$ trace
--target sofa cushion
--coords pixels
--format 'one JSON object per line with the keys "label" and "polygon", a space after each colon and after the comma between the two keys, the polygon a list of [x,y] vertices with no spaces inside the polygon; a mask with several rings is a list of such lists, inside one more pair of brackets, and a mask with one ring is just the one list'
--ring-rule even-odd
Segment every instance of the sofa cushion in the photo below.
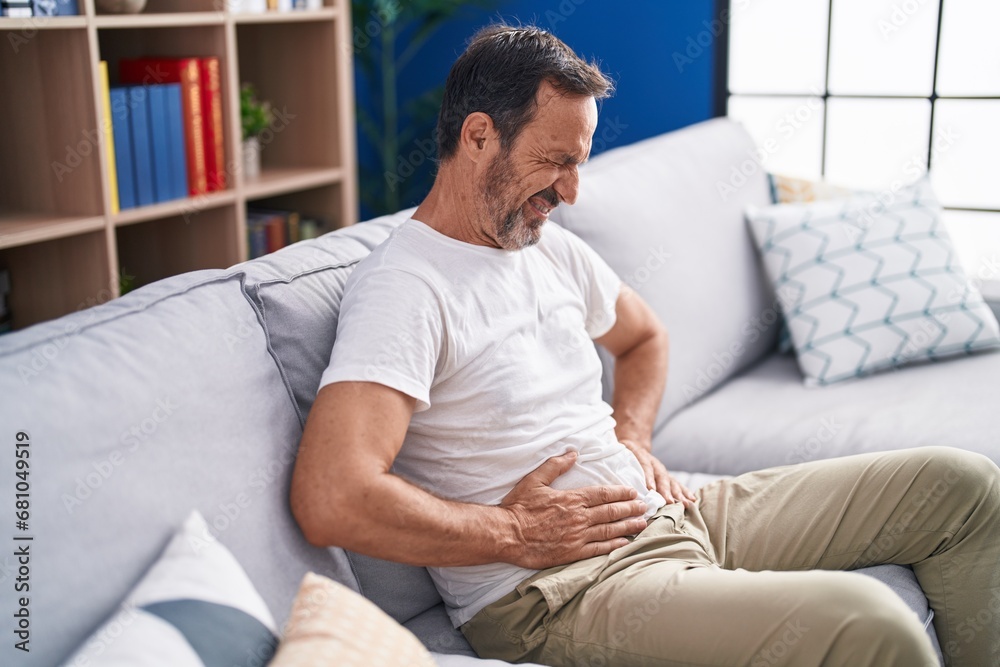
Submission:
{"label": "sofa cushion", "polygon": [[936,363],[910,366],[846,383],[819,388],[805,388],[794,359],[785,355],[772,355],[699,402],[679,412],[654,441],[654,452],[667,466],[733,475],[766,467],[874,451],[930,445],[949,445],[984,454],[1000,464],[1000,415],[993,400],[1000,391],[1000,351],[987,351],[980,354]]}
{"label": "sofa cushion", "polygon": [[246,273],[245,290],[260,311],[269,349],[274,354],[303,426],[316,395],[321,374],[328,364],[336,332],[344,286],[354,267],[399,224],[408,217],[410,210],[331,232],[316,239],[300,242],[259,258],[234,266],[229,270]]}
{"label": "sofa cushion", "polygon": [[273,655],[278,644],[277,627],[269,610],[240,565],[229,551],[214,538],[200,513],[194,510],[174,535],[164,552],[122,604],[120,608],[81,648],[67,663],[67,667],[94,667],[119,665],[141,665],[145,667],[204,667],[219,664],[238,664],[253,655],[263,664]]}
{"label": "sofa cushion", "polygon": [[879,194],[862,194],[836,200],[747,208],[747,218],[789,326],[799,364],[807,384],[824,385],[919,361],[973,353],[984,348],[1000,346],[1000,328],[978,290],[968,282],[941,219],[941,209],[926,178],[887,197]]}
{"label": "sofa cushion", "polygon": [[[575,206],[559,206],[551,217],[592,246],[627,283],[637,290],[655,311],[670,333],[670,377],[655,427],[659,429],[675,411],[716,387],[771,349],[776,343],[778,318],[771,289],[764,279],[742,216],[748,204],[765,205],[771,201],[766,173],[754,159],[755,144],[741,125],[729,119],[716,119],[600,154],[580,171],[580,193]],[[607,398],[611,397],[612,360],[603,352]]]}
{"label": "sofa cushion", "polygon": [[[302,575],[309,569],[357,586],[344,559],[307,544],[288,510],[288,485],[301,427],[260,328],[258,314],[241,289],[242,274],[211,270],[184,274],[143,287],[109,303],[1,337],[0,346],[0,421],[10,432],[25,431],[31,437],[32,503],[29,533],[35,536],[31,606],[34,619],[31,657],[39,664],[55,664],[64,658],[110,614],[166,545],[175,529],[193,509],[200,509],[216,537],[238,558],[280,624],[286,616]],[[0,496],[13,498],[14,475],[0,477]],[[0,648],[0,664],[16,664],[11,641]],[[13,617],[5,613],[0,632],[11,638]],[[14,561],[0,556],[4,569]]]}
{"label": "sofa cushion", "polygon": [[271,667],[317,667],[323,665],[336,665],[340,667],[367,667],[374,665],[389,667],[434,667],[434,660],[428,651],[412,633],[395,622],[370,601],[348,588],[326,577],[309,572],[304,578],[297,596],[279,649],[272,662],[268,663]]}

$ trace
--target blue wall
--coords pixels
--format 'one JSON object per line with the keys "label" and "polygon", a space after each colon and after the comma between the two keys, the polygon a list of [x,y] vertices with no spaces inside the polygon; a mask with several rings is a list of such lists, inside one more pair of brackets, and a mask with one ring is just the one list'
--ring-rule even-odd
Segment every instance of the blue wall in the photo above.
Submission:
{"label": "blue wall", "polygon": [[[714,0],[508,0],[497,3],[497,10],[489,12],[470,7],[443,27],[405,70],[400,85],[400,100],[443,83],[455,59],[462,51],[468,38],[481,26],[499,18],[509,22],[533,23],[552,32],[587,59],[596,59],[617,84],[617,93],[602,104],[592,155],[713,117],[714,38],[710,29],[714,16]],[[359,137],[359,155],[363,161],[374,153],[363,137]],[[367,95],[359,72],[358,96],[361,103],[367,104]],[[369,217],[363,210],[361,220]]]}

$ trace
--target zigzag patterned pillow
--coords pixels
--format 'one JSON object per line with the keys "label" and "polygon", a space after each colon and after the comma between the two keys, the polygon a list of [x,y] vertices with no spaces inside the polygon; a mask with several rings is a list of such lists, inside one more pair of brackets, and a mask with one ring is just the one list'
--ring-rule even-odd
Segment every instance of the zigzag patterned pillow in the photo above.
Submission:
{"label": "zigzag patterned pillow", "polygon": [[823,385],[914,362],[970,353],[1000,345],[1000,326],[976,288],[967,281],[941,219],[941,209],[926,178],[894,193],[856,195],[845,200],[752,207],[746,211],[748,223],[787,320],[799,365],[809,385]]}

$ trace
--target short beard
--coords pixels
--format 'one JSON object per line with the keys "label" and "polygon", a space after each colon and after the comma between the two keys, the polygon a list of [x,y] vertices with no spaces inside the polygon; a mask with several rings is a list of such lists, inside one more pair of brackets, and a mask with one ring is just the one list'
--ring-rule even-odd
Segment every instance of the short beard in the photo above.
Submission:
{"label": "short beard", "polygon": [[[487,215],[493,228],[494,238],[501,248],[508,250],[520,250],[535,244],[541,239],[541,225],[534,225],[526,219],[523,209],[523,203],[510,210],[505,210],[516,194],[514,185],[516,178],[508,151],[502,151],[493,158],[484,175],[483,192]],[[555,191],[550,188],[537,194],[554,206],[559,202]]]}

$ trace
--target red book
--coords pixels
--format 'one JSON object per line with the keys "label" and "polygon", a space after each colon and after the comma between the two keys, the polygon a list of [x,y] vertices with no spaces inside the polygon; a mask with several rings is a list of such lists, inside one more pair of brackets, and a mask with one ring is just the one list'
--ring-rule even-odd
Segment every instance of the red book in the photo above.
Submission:
{"label": "red book", "polygon": [[265,222],[267,238],[267,252],[270,253],[280,249],[286,245],[285,230],[285,219],[280,215],[274,215]]}
{"label": "red book", "polygon": [[207,187],[209,191],[225,190],[227,184],[225,165],[223,122],[219,59],[215,57],[200,58],[200,65],[202,100],[202,109]]}
{"label": "red book", "polygon": [[119,63],[120,83],[127,84],[153,85],[168,83],[181,83],[184,128],[188,174],[189,195],[194,196],[208,191],[207,183],[204,138],[204,124],[200,69],[199,59],[195,58],[144,58],[140,59],[124,59]]}

